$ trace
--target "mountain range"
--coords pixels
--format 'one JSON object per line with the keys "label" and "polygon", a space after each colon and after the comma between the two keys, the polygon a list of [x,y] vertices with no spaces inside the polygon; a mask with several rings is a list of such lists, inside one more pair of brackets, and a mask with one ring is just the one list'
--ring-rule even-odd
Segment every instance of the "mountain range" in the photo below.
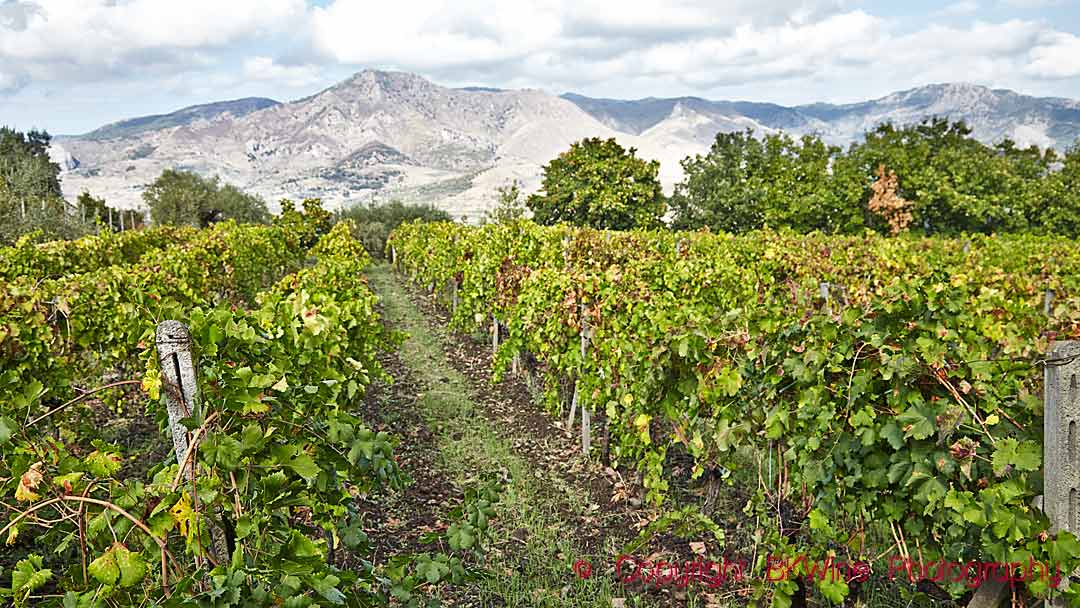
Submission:
{"label": "mountain range", "polygon": [[790,107],[767,103],[715,101],[692,97],[625,100],[592,98],[570,93],[558,96],[538,90],[503,90],[483,87],[447,88],[409,73],[367,70],[311,96],[285,103],[259,97],[192,106],[169,114],[136,118],[107,125],[83,135],[56,137],[50,154],[61,165],[64,194],[71,199],[86,190],[118,207],[141,206],[141,191],[165,169],[176,168],[218,177],[275,202],[282,198],[321,197],[328,207],[389,198],[434,203],[457,216],[475,220],[494,202],[497,188],[517,179],[528,192],[539,186],[540,166],[584,137],[614,137],[644,158],[660,160],[662,181],[668,191],[682,176],[680,161],[687,156],[706,152],[717,133],[751,129],[758,133],[820,134],[828,142],[845,145],[883,121],[905,124],[935,115],[968,122],[978,139],[989,143],[1008,137],[1020,143],[1065,149],[1080,139],[1080,101],[1026,96],[1012,91],[965,84],[935,84],[895,93],[879,99],[844,105],[822,103]]}

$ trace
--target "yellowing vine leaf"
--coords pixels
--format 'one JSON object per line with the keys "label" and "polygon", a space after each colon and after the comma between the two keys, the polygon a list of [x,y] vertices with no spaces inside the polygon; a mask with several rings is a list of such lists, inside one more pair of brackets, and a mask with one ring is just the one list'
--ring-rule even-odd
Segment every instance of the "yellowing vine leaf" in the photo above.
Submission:
{"label": "yellowing vine leaf", "polygon": [[43,479],[43,474],[41,470],[43,463],[39,461],[33,464],[21,477],[15,492],[15,500],[29,502],[35,500],[41,497],[35,491],[39,486]]}
{"label": "yellowing vine leaf", "polygon": [[173,507],[169,511],[179,528],[181,534],[186,537],[188,536],[188,525],[192,520],[195,514],[191,506],[190,498],[187,492],[184,492],[181,497]]}

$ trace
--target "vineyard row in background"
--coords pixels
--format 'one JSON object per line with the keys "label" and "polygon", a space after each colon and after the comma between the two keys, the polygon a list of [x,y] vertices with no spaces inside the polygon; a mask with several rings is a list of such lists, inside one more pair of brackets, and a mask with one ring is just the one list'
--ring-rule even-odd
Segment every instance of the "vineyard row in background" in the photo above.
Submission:
{"label": "vineyard row in background", "polygon": [[[1064,573],[1080,565],[1080,546],[1069,532],[1054,533],[1046,516],[1031,504],[1043,491],[1043,371],[1069,361],[1046,360],[1051,341],[1080,338],[1080,251],[1067,239],[1020,236],[955,239],[808,236],[764,231],[741,236],[660,232],[610,232],[517,222],[476,228],[446,223],[402,225],[392,235],[387,248],[398,266],[420,284],[452,293],[454,327],[471,330],[506,327],[496,360],[499,373],[529,357],[545,382],[547,408],[562,415],[573,405],[597,415],[610,438],[605,450],[613,461],[637,468],[653,505],[669,499],[672,463],[688,456],[706,486],[717,484],[729,473],[749,485],[746,513],[760,531],[754,542],[775,555],[871,560],[884,552],[915,557],[924,563],[937,559],[1056,563]],[[844,580],[818,581],[822,595],[839,602],[851,592]],[[780,606],[799,591],[794,581],[770,589]],[[1045,597],[1047,583],[1028,581],[1029,592]],[[942,583],[954,597],[964,595],[963,583]],[[1076,585],[1062,595],[1076,598]]]}

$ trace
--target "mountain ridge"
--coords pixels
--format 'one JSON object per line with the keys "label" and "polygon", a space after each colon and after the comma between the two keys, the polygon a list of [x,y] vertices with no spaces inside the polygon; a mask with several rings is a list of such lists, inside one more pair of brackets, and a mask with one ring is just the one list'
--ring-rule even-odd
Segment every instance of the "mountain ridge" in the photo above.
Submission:
{"label": "mountain ridge", "polygon": [[139,206],[141,190],[166,168],[178,168],[216,176],[266,197],[273,204],[280,198],[322,197],[331,207],[357,202],[393,198],[431,202],[474,220],[495,202],[495,188],[517,179],[527,192],[539,186],[540,166],[583,137],[613,137],[638,151],[639,156],[661,161],[661,179],[668,191],[681,177],[681,159],[707,151],[717,133],[748,129],[761,133],[817,134],[830,143],[846,145],[884,120],[905,124],[935,115],[968,122],[977,137],[989,143],[1009,136],[1022,145],[1065,148],[1080,139],[1080,102],[1064,98],[1027,96],[1013,91],[963,83],[941,83],[899,91],[876,99],[846,104],[819,103],[790,106],[761,102],[712,100],[691,96],[629,100],[593,98],[571,93],[556,96],[537,89],[512,90],[478,86],[450,89],[408,72],[365,70],[309,96],[283,103],[261,97],[190,106],[173,113],[118,121],[80,136],[57,138],[52,155],[62,164],[65,195],[73,197],[85,189],[122,207]]}
{"label": "mountain ridge", "polygon": [[62,139],[108,139],[135,135],[141,132],[183,125],[197,119],[210,119],[226,114],[240,117],[250,113],[282,103],[272,99],[259,97],[246,97],[237,99],[193,105],[169,113],[141,116],[109,123],[84,134],[63,136]]}

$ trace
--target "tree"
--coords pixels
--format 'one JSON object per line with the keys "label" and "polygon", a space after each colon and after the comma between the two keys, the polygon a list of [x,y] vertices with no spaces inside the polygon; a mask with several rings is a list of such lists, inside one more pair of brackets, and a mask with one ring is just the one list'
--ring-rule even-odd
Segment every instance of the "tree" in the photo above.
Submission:
{"label": "tree", "polygon": [[93,223],[83,222],[62,196],[59,179],[59,166],[48,157],[48,149],[51,138],[45,131],[30,131],[24,134],[5,127],[0,129],[0,243],[9,244],[25,235],[35,233],[34,241],[79,237],[90,232],[94,229]]}
{"label": "tree", "polygon": [[178,224],[204,227],[217,221],[233,219],[239,222],[266,223],[270,217],[265,201],[258,197],[247,194],[232,185],[220,186],[218,177],[207,179],[193,173],[169,169],[163,172],[143,193],[143,199],[150,209],[151,217],[156,224]]}
{"label": "tree", "polygon": [[484,216],[483,223],[502,223],[514,221],[524,218],[528,209],[520,188],[520,183],[516,180],[509,184],[497,188],[498,200],[496,206],[486,211]]}
{"label": "tree", "polygon": [[47,132],[32,130],[24,134],[3,126],[0,130],[0,179],[6,183],[8,190],[21,199],[39,203],[44,199],[62,197],[59,179],[59,166],[48,157],[48,148],[52,138]]}
{"label": "tree", "polygon": [[232,185],[225,185],[219,189],[212,203],[212,207],[220,212],[222,219],[233,219],[242,223],[268,223],[270,219],[270,214],[264,200],[259,197],[246,193]]}
{"label": "tree", "polygon": [[531,195],[526,201],[536,223],[549,225],[561,222],[604,229],[623,230],[638,227],[653,227],[659,225],[666,206],[658,178],[659,162],[637,158],[635,148],[625,149],[612,139],[589,138],[572,144],[570,149],[544,166],[541,192]]}
{"label": "tree", "polygon": [[[848,153],[838,161],[838,171],[859,176],[862,182],[862,200],[867,203],[872,195],[871,186],[879,168],[882,164],[897,175],[895,195],[911,202],[912,226],[928,233],[956,234],[966,232],[1011,232],[1027,230],[1035,212],[1038,184],[1047,171],[1053,155],[1042,155],[1035,149],[1019,150],[1010,142],[1004,142],[994,149],[971,137],[972,130],[964,123],[935,118],[904,127],[883,124],[867,134],[864,142],[852,145]],[[883,219],[871,218],[872,225],[882,230],[888,230]]]}
{"label": "tree", "polygon": [[1060,170],[1053,172],[1044,179],[1040,199],[1042,203],[1037,218],[1037,231],[1045,233],[1065,235],[1074,238],[1080,237],[1080,141],[1063,157]]}
{"label": "tree", "polygon": [[352,220],[354,235],[373,257],[382,259],[389,233],[403,223],[417,220],[424,222],[453,221],[449,213],[430,204],[407,204],[396,200],[379,204],[357,204],[336,213],[333,221]]}
{"label": "tree", "polygon": [[672,225],[679,230],[707,227],[738,233],[767,226],[777,227],[784,226],[803,231],[845,232],[862,228],[862,213],[845,180],[834,179],[831,168],[842,150],[825,144],[819,137],[807,135],[797,141],[784,134],[769,135],[759,140],[749,130],[742,132],[718,133],[708,153],[683,160],[684,178],[676,187],[671,202],[673,213]]}

